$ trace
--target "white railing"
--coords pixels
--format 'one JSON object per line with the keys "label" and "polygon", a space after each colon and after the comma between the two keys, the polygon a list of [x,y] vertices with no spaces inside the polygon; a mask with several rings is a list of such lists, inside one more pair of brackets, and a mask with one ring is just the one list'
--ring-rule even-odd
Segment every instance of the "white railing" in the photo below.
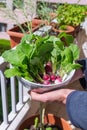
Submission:
{"label": "white railing", "polygon": [[[18,125],[26,114],[30,107],[30,103],[29,105],[30,102],[27,102],[30,98],[27,92],[28,90],[27,88],[23,87],[23,85],[18,81],[18,88],[15,81],[18,80],[15,77],[11,77],[9,85],[10,89],[9,94],[11,90],[11,97],[10,95],[11,103],[12,104],[8,104],[7,100],[8,101],[7,91],[8,87],[6,82],[7,80],[4,74],[4,71],[8,65],[7,63],[3,61],[2,57],[0,57],[0,84],[2,103],[2,113],[3,119],[0,125],[0,130],[17,130],[15,129],[19,126]],[[16,92],[16,88],[18,91],[18,99],[16,102],[16,97],[17,93]],[[8,105],[12,106],[11,107],[11,109],[9,113],[8,112]]]}

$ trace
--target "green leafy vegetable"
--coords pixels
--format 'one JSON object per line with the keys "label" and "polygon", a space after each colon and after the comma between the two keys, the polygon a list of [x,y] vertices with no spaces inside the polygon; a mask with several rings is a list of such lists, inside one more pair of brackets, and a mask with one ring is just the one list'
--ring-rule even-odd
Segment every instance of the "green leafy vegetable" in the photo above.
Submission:
{"label": "green leafy vegetable", "polygon": [[[64,76],[64,74],[68,73],[72,70],[81,67],[79,64],[75,63],[75,59],[76,61],[79,57],[79,53],[80,53],[79,49],[77,45],[73,43],[73,38],[72,36],[68,34],[63,33],[59,35],[57,36],[59,37],[51,36],[47,36],[41,37],[43,36],[37,36],[33,34],[26,34],[22,39],[20,44],[14,49],[13,49],[6,51],[2,54],[3,58],[13,66],[13,68],[11,68],[5,71],[6,78],[7,77],[17,76],[22,77],[30,81],[42,83],[43,81],[43,74],[47,73],[46,72],[45,67],[44,67],[49,60],[52,64],[52,72],[56,74],[57,72],[62,76]],[[64,41],[60,40],[63,38],[66,40]],[[65,46],[65,42],[67,43],[67,46]]]}

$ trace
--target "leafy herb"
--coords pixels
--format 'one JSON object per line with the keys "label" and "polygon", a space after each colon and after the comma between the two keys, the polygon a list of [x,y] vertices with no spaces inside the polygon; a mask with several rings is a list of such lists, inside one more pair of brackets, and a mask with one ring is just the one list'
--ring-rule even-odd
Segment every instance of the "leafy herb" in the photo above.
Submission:
{"label": "leafy herb", "polygon": [[[49,60],[52,64],[52,70],[54,74],[58,72],[61,76],[62,76],[67,73],[68,73],[72,70],[81,67],[79,64],[75,63],[75,59],[76,61],[79,57],[79,49],[77,45],[73,43],[73,39],[71,35],[63,33],[59,35],[57,36],[59,37],[51,36],[47,36],[41,37],[43,36],[37,36],[33,34],[26,34],[22,39],[20,44],[14,49],[9,50],[4,52],[2,55],[4,59],[8,62],[12,64],[13,68],[11,68],[5,71],[6,78],[7,77],[16,76],[23,77],[26,79],[30,80],[30,81],[42,83],[43,82],[42,75],[46,73],[45,70],[45,65]],[[63,41],[60,39],[64,38],[67,41]],[[68,43],[66,47],[65,45],[65,42]]]}
{"label": "leafy herb", "polygon": [[85,5],[72,4],[64,3],[65,4],[60,4],[62,5],[58,6],[57,13],[57,19],[59,26],[59,27],[63,25],[69,25],[74,26],[74,27],[79,25],[84,21],[86,16],[87,6]]}

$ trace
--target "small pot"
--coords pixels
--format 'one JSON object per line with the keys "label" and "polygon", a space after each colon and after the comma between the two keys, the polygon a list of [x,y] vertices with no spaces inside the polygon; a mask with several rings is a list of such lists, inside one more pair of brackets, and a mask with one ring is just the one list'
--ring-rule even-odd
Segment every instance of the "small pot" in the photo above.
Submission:
{"label": "small pot", "polygon": [[[63,130],[72,130],[72,129],[68,123],[66,122],[68,121],[66,121],[62,118],[57,117],[52,114],[48,114],[46,115],[45,116],[44,121],[45,125],[47,123],[53,124],[51,125],[56,125],[62,129]],[[41,118],[38,116],[40,115],[35,115],[27,119],[19,126],[18,130],[24,130],[25,128],[29,128],[29,126],[34,124],[35,117]]]}
{"label": "small pot", "polygon": [[75,29],[73,28],[75,27],[70,26],[66,26],[66,30],[58,29],[53,25],[52,30],[58,34],[62,32],[68,33],[69,34],[73,34]]}

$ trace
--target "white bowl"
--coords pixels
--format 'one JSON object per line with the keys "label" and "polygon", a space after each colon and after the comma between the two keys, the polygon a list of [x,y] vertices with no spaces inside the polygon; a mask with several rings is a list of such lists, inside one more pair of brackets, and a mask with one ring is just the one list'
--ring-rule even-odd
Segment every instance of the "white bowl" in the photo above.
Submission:
{"label": "white bowl", "polygon": [[33,88],[33,91],[38,91],[36,92],[42,93],[47,91],[51,91],[55,89],[59,89],[64,86],[68,84],[72,78],[75,72],[75,70],[72,70],[67,76],[65,80],[61,82],[56,84],[52,84],[46,85],[32,82],[23,78],[17,77],[19,80],[20,81],[21,81],[24,86],[28,88],[30,89],[28,90],[32,90]]}

